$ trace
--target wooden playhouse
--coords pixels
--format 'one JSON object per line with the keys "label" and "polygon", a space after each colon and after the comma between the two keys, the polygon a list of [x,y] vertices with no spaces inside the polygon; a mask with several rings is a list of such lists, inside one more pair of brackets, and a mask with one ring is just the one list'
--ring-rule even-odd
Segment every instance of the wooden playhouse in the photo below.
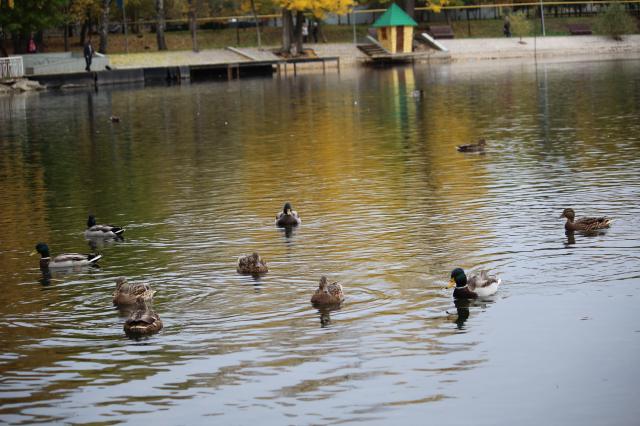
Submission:
{"label": "wooden playhouse", "polygon": [[412,53],[413,29],[417,24],[410,16],[394,3],[376,21],[372,26],[376,29],[378,42],[391,54],[402,53]]}

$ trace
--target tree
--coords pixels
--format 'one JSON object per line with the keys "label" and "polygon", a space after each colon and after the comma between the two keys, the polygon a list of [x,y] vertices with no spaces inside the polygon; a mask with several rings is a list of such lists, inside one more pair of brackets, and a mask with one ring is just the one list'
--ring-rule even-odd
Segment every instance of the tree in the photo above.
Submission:
{"label": "tree", "polygon": [[188,10],[189,26],[191,34],[192,44],[192,49],[194,52],[198,52],[197,35],[197,30],[196,11],[194,3],[194,0],[189,0],[188,3],[189,8]]}
{"label": "tree", "polygon": [[634,32],[634,23],[632,18],[627,14],[623,5],[619,3],[611,3],[600,16],[599,14],[596,24],[596,28],[600,33],[611,36],[614,40],[622,40],[622,35]]}
{"label": "tree", "polygon": [[30,36],[43,30],[61,25],[64,21],[64,11],[69,0],[52,0],[46,1],[32,0],[14,1],[12,7],[5,1],[0,1],[0,25],[5,33],[11,34],[15,53],[23,53],[27,51],[27,47]]}
{"label": "tree", "polygon": [[[327,13],[334,13],[339,15],[346,14],[354,6],[354,0],[277,0],[277,3],[282,7],[283,33],[282,41],[283,41],[282,51],[296,55],[302,53],[302,25],[305,19],[305,12],[311,13],[315,17],[320,19]],[[293,21],[293,17],[294,13],[296,18],[295,27]],[[296,50],[292,51],[292,46],[294,42]]]}
{"label": "tree", "polygon": [[532,28],[531,22],[527,18],[524,12],[520,11],[520,12],[515,13],[508,16],[512,33],[519,37],[519,43],[524,44],[526,43],[522,41],[522,37],[530,35]]}
{"label": "tree", "polygon": [[156,8],[156,35],[158,50],[167,50],[167,47],[164,33],[166,24],[165,21],[164,0],[155,0]]}
{"label": "tree", "polygon": [[108,36],[109,18],[110,10],[110,6],[111,0],[102,0],[101,19],[100,18],[99,33],[100,41],[98,51],[103,54],[107,54]]}

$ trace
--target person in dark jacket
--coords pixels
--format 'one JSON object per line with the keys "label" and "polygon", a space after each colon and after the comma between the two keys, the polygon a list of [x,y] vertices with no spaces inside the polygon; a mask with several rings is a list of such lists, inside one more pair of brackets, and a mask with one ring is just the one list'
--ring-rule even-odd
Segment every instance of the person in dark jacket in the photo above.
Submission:
{"label": "person in dark jacket", "polygon": [[510,21],[508,16],[505,16],[504,22],[503,25],[503,32],[506,38],[507,37],[511,37],[511,26]]}
{"label": "person in dark jacket", "polygon": [[86,66],[85,71],[90,71],[91,64],[94,51],[93,47],[91,43],[91,39],[88,39],[86,43],[85,44],[83,54],[84,52],[84,57],[86,62]]}

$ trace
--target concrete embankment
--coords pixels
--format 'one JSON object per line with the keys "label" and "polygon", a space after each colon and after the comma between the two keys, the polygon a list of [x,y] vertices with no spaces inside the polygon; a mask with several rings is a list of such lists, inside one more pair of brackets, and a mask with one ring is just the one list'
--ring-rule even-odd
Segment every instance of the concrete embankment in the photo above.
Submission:
{"label": "concrete embankment", "polygon": [[[241,52],[237,49],[214,49],[197,52],[155,52],[131,54],[118,54],[109,56],[110,69],[92,72],[73,72],[35,75],[27,77],[50,88],[66,88],[81,87],[94,88],[117,84],[159,84],[176,83],[187,80],[227,80],[257,75],[270,75],[279,71],[285,60],[276,56],[269,49],[243,48]],[[535,59],[558,60],[585,60],[619,58],[640,58],[640,35],[629,35],[618,41],[603,36],[572,36],[525,38],[521,42],[518,38],[464,39],[440,40],[449,51],[447,56],[426,54],[415,61],[452,62],[502,60],[528,61]],[[315,62],[297,64],[298,68],[314,68],[321,69],[362,64],[368,59],[353,43],[334,44],[311,44],[306,46],[314,50],[319,59]],[[287,64],[288,69],[297,69],[291,64]]]}

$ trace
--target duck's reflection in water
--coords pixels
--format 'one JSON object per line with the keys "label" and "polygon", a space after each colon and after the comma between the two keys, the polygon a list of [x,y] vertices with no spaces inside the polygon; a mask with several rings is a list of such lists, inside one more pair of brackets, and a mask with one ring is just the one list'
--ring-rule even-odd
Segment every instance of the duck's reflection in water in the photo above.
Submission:
{"label": "duck's reflection in water", "polygon": [[49,267],[40,267],[41,275],[38,281],[42,286],[50,286],[54,278],[60,278],[66,275],[95,271],[99,271],[101,267],[97,264],[90,264],[88,265],[76,265],[65,267],[47,268]]}
{"label": "duck's reflection in water", "polygon": [[481,310],[486,309],[488,305],[494,302],[492,296],[480,299],[454,299],[454,303],[456,311],[448,310],[446,312],[456,325],[459,330],[464,330],[466,321],[469,320],[471,309],[476,308],[475,310]]}
{"label": "duck's reflection in water", "polygon": [[454,321],[458,329],[464,329],[464,324],[470,316],[470,311],[471,299],[455,299],[454,302],[457,311],[457,315]]}
{"label": "duck's reflection in water", "polygon": [[340,310],[342,306],[335,306],[333,307],[327,307],[317,308],[317,309],[319,316],[321,328],[325,328],[331,325],[332,321],[331,316],[331,312]]}

